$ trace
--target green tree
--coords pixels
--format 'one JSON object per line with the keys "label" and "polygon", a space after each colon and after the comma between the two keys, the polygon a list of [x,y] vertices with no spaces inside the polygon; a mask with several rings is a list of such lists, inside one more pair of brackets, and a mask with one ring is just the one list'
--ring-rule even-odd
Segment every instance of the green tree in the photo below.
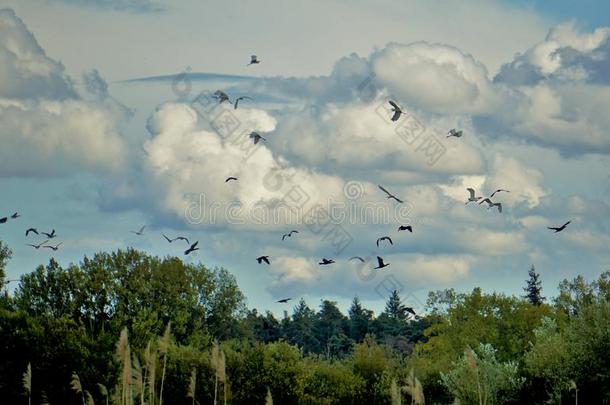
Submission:
{"label": "green tree", "polygon": [[532,265],[528,273],[529,277],[524,288],[525,293],[524,298],[528,300],[531,304],[539,306],[544,302],[545,298],[541,294],[542,288],[542,284],[539,278],[541,276],[536,271],[534,265]]}
{"label": "green tree", "polygon": [[364,338],[366,334],[370,332],[373,319],[373,311],[364,308],[361,303],[360,299],[356,296],[353,300],[348,312],[349,318],[349,337],[356,342],[361,342]]}

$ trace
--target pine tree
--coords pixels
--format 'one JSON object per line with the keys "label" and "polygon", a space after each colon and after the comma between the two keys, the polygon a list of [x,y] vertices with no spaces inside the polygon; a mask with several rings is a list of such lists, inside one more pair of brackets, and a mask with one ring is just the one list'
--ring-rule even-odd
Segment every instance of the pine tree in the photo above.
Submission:
{"label": "pine tree", "polygon": [[373,318],[373,312],[363,307],[359,298],[356,296],[353,300],[351,306],[348,311],[350,321],[349,326],[349,337],[357,342],[361,342],[364,338],[366,334],[370,332],[370,329]]}
{"label": "pine tree", "polygon": [[542,284],[539,278],[540,274],[536,272],[534,264],[532,265],[528,273],[529,274],[529,278],[526,283],[526,287],[524,287],[524,291],[527,293],[522,297],[528,300],[532,304],[538,306],[542,304],[545,299],[541,294],[542,288]]}
{"label": "pine tree", "polygon": [[386,304],[385,309],[385,313],[392,318],[397,319],[402,319],[404,316],[404,312],[402,309],[402,305],[401,300],[399,294],[397,290],[393,290],[393,291]]}

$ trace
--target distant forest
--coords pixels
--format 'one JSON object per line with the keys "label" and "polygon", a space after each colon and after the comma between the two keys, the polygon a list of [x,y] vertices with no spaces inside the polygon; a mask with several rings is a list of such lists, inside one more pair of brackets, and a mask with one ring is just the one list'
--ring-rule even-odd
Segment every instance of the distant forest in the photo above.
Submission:
{"label": "distant forest", "polygon": [[315,308],[304,301],[289,303],[282,319],[247,308],[244,296],[230,271],[185,263],[177,257],[158,258],[133,249],[99,254],[63,268],[54,259],[21,277],[12,294],[6,292],[5,266],[12,252],[0,241],[0,329],[0,403],[5,404],[349,404],[497,404],[512,403],[597,404],[610,403],[610,272],[602,273],[597,280],[586,282],[582,276],[560,282],[558,295],[552,299],[542,297],[542,284],[534,267],[524,270],[524,293],[520,297],[482,291],[479,287],[462,294],[451,289],[429,293],[424,314],[415,315],[405,307],[397,290],[389,296],[383,313],[374,314],[355,296],[347,314],[342,313],[335,302],[324,300]]}

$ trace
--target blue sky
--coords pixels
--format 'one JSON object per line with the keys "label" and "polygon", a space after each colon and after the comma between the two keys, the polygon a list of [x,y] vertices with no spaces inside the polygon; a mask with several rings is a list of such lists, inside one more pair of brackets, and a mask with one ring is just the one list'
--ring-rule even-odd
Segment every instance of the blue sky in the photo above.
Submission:
{"label": "blue sky", "polygon": [[[165,242],[160,233],[200,240],[201,250],[184,260],[225,267],[235,274],[251,306],[280,313],[285,307],[273,302],[286,296],[303,297],[314,307],[323,297],[337,300],[344,308],[356,294],[379,313],[389,289],[396,287],[409,301],[424,302],[428,290],[447,288],[469,290],[476,286],[518,295],[531,264],[541,272],[546,295],[553,295],[558,281],[581,274],[590,279],[610,268],[610,138],[607,108],[610,98],[610,6],[602,2],[458,1],[383,1],[375,5],[362,1],[314,1],[290,6],[279,0],[262,7],[251,1],[217,3],[185,0],[170,3],[141,0],[56,0],[44,2],[8,0],[0,13],[0,133],[1,212],[19,211],[23,217],[0,226],[1,237],[14,251],[8,278],[16,278],[55,257],[64,265],[100,251],[131,246],[158,255],[182,255],[185,246]],[[57,229],[60,250],[32,250],[23,232],[32,225],[43,231]],[[473,204],[464,205],[469,186],[485,197],[499,187],[511,190],[493,198],[504,205],[502,213]],[[223,89],[232,98],[249,95],[236,110],[227,104],[201,107],[192,99]],[[381,255],[392,265],[378,273],[370,260],[362,268],[348,258],[357,255],[370,258]],[[321,207],[336,218],[330,225],[316,227],[307,221]],[[388,98],[397,101],[407,113],[396,123],[389,121]],[[248,146],[248,132],[257,131],[267,139],[256,150]],[[401,206],[386,198],[376,185],[382,184],[405,201]],[[299,194],[303,208],[282,209],[277,202],[292,203]],[[573,221],[565,231],[555,236],[546,228]],[[273,258],[270,266],[258,265],[253,259],[265,253]],[[223,116],[233,120],[232,136],[219,125]],[[463,138],[445,138],[450,127],[464,130]],[[395,244],[375,246],[377,237],[391,235]],[[397,225],[411,223],[415,233],[397,232]],[[262,64],[246,66],[252,53],[260,55]],[[321,257],[335,258],[333,266],[318,266]],[[282,241],[282,234],[296,228],[300,233]],[[129,232],[147,226],[143,237]],[[229,175],[240,177],[237,182],[224,184]]]}

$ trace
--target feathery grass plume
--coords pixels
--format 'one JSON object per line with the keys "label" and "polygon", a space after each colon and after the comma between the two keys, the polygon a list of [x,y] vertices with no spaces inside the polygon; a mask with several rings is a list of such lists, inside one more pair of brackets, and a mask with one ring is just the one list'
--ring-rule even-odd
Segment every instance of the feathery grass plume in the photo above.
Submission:
{"label": "feathery grass plume", "polygon": [[397,383],[395,379],[392,379],[390,388],[391,404],[394,405],[402,405],[402,398],[401,393],[398,387]]}
{"label": "feathery grass plume", "polygon": [[88,405],[95,405],[94,400],[90,392],[86,390],[84,391],[85,395],[85,404]]}
{"label": "feathery grass plume", "polygon": [[570,391],[573,390],[575,391],[575,404],[578,405],[578,388],[575,381],[574,380],[570,380],[569,383],[569,389]]}
{"label": "feathery grass plume", "polygon": [[215,376],[214,399],[214,405],[216,405],[217,401],[218,376],[218,369],[220,361],[220,350],[219,345],[217,340],[214,340],[211,356],[211,364],[215,371]]}
{"label": "feathery grass plume", "polygon": [[98,383],[97,385],[100,393],[105,399],[106,403],[106,405],[108,405],[109,401],[109,395],[108,390],[106,386],[100,383]]}
{"label": "feathery grass plume", "polygon": [[159,405],[162,405],[163,401],[163,389],[167,360],[171,338],[171,320],[167,325],[166,329],[162,338],[159,343],[159,351],[163,356],[163,365],[161,382],[160,387],[159,401]]}
{"label": "feathery grass plume", "polygon": [[421,405],[425,404],[425,399],[421,382],[415,376],[414,371],[412,368],[407,378],[406,385],[401,388],[411,396],[411,405]]}
{"label": "feathery grass plume", "polygon": [[157,355],[157,351],[152,348],[152,343],[150,340],[144,353],[144,358],[146,365],[147,380],[145,380],[147,385],[149,397],[148,400],[149,404],[154,405],[156,401],[156,387],[155,389],[156,381]]}
{"label": "feathery grass plume", "polygon": [[71,385],[70,383],[71,388],[76,394],[81,396],[82,398],[83,405],[85,405],[85,397],[83,393],[82,386],[80,379],[77,373],[73,372],[72,374],[71,381]]}
{"label": "feathery grass plume", "polygon": [[132,361],[133,366],[132,377],[132,382],[135,389],[140,396],[140,404],[144,404],[144,390],[143,392],[144,384],[141,364],[139,359],[134,352],[132,355],[133,360]]}
{"label": "feathery grass plume", "polygon": [[195,404],[196,390],[196,375],[197,371],[196,368],[193,368],[190,378],[189,382],[189,386],[188,390],[187,395],[188,398],[192,398],[192,404],[194,405]]}
{"label": "feathery grass plume", "polygon": [[265,405],[273,405],[273,400],[271,392],[269,388],[267,389],[267,393],[265,401]]}
{"label": "feathery grass plume", "polygon": [[50,405],[47,395],[45,391],[42,391],[41,394],[41,401],[40,405]]}
{"label": "feathery grass plume", "polygon": [[226,360],[225,356],[224,351],[221,350],[220,354],[219,375],[219,379],[223,384],[223,396],[224,404],[226,405],[227,403],[227,391],[226,364]]}
{"label": "feathery grass plume", "polygon": [[25,391],[25,393],[28,397],[28,405],[31,405],[31,396],[32,380],[31,363],[29,362],[26,370],[23,375],[22,379],[23,387]]}
{"label": "feathery grass plume", "polygon": [[126,326],[121,332],[119,341],[117,345],[117,355],[123,366],[120,385],[121,385],[120,402],[121,405],[129,405],[132,397],[131,393],[132,375],[131,354],[128,339],[128,332]]}

